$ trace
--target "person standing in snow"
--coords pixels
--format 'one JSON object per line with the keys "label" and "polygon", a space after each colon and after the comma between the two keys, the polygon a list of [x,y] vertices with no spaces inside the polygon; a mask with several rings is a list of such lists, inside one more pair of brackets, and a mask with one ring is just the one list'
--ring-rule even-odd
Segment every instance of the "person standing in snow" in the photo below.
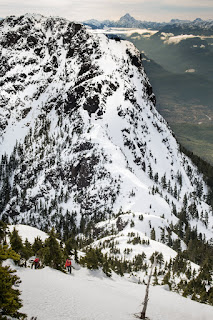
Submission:
{"label": "person standing in snow", "polygon": [[33,262],[33,263],[35,267],[35,269],[39,268],[40,263],[39,262],[39,258],[36,258]]}
{"label": "person standing in snow", "polygon": [[67,270],[71,275],[71,260],[67,259],[65,264],[65,268],[67,268]]}

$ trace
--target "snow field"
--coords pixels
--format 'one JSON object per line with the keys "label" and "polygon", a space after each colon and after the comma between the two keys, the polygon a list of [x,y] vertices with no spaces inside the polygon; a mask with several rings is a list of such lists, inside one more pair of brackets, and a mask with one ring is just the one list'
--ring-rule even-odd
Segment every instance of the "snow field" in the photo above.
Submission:
{"label": "snow field", "polygon": [[[78,270],[74,270],[71,275],[65,274],[59,271],[46,267],[40,270],[28,269],[16,267],[18,275],[22,281],[20,288],[22,292],[23,306],[21,311],[27,313],[28,317],[37,316],[37,320],[64,320],[68,319],[81,320],[135,320],[135,313],[140,313],[142,309],[142,302],[144,298],[146,285],[132,283],[123,278],[113,274],[112,278],[108,278],[100,271],[92,271],[82,268]],[[213,307],[195,302],[189,299],[184,298],[175,293],[166,290],[166,287],[150,287],[150,299],[148,303],[147,316],[152,320],[211,320],[213,317]],[[7,261],[8,265],[11,262]]]}

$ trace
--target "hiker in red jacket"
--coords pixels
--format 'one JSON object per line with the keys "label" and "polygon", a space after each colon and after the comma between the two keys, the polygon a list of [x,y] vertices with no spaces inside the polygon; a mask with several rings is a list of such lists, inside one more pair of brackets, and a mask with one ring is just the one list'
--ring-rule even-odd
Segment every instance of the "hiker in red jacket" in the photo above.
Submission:
{"label": "hiker in red jacket", "polygon": [[34,259],[33,263],[35,267],[35,269],[39,268],[40,264],[39,262],[39,258],[35,258],[35,261]]}
{"label": "hiker in red jacket", "polygon": [[71,260],[67,259],[65,264],[65,268],[67,268],[67,270],[71,275]]}

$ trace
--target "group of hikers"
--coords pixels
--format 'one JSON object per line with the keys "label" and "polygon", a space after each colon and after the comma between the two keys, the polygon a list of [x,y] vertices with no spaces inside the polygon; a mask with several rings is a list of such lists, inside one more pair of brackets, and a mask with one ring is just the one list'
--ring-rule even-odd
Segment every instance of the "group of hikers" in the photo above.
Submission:
{"label": "group of hikers", "polygon": [[[72,264],[70,259],[67,259],[65,265],[65,269],[67,269],[67,272],[71,274],[72,270]],[[40,262],[39,258],[35,258],[32,263],[31,268],[33,268],[33,265],[35,269],[38,269],[40,266]]]}

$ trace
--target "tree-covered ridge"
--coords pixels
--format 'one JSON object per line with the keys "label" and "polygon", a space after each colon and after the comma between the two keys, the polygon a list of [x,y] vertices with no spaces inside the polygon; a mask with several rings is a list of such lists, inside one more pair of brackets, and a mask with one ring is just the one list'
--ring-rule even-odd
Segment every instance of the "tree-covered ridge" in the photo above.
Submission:
{"label": "tree-covered ridge", "polygon": [[192,152],[181,146],[181,150],[189,157],[190,157],[194,164],[198,167],[199,171],[203,173],[205,181],[209,187],[209,192],[207,200],[208,202],[211,206],[213,209],[213,166],[209,163],[198,156]]}
{"label": "tree-covered ridge", "polygon": [[[146,254],[146,248],[149,248],[152,240],[148,240],[142,239],[140,235],[132,231],[128,233],[129,240],[126,247],[120,247],[121,236],[119,239],[119,233],[125,230],[120,231],[121,225],[125,228],[122,222],[122,215],[119,215],[117,225],[118,229],[113,228],[111,237],[109,230],[105,238],[100,238],[96,243],[91,237],[81,236],[66,235],[66,240],[57,240],[56,236],[59,237],[52,228],[47,239],[43,242],[39,237],[35,238],[34,243],[30,244],[26,239],[24,244],[15,227],[10,235],[11,251],[13,247],[21,254],[14,257],[19,261],[19,265],[25,266],[28,259],[33,255],[40,258],[40,267],[49,266],[64,272],[64,265],[67,257],[70,257],[78,263],[90,269],[102,269],[105,274],[110,277],[113,271],[121,276],[128,274],[137,278],[139,283],[146,284],[150,266],[153,262],[154,256],[157,257],[152,284],[157,285],[167,284],[170,289],[200,302],[213,305],[212,278],[212,245],[207,243],[204,239],[200,239],[196,231],[187,229],[183,237],[183,241],[187,244],[186,250],[181,249],[180,241],[173,241],[171,237],[172,229],[178,228],[178,226],[171,226],[171,232],[167,235],[162,232],[161,237],[161,242],[169,245],[178,252],[174,258],[166,259],[163,252],[154,252],[151,256]],[[156,235],[153,227],[150,231],[151,239],[155,239]],[[132,260],[131,255],[136,250],[140,245],[140,254],[135,254]],[[196,262],[197,266],[193,265],[190,261]],[[80,257],[78,252],[81,252]],[[133,229],[133,222],[131,224]]]}

